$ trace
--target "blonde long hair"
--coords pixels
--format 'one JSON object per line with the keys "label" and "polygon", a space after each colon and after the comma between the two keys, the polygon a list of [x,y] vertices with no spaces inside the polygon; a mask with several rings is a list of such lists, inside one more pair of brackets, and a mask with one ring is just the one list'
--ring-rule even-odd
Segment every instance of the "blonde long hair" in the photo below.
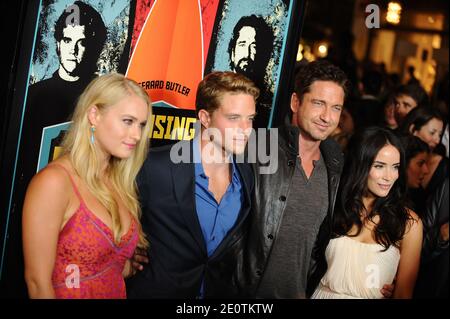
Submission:
{"label": "blonde long hair", "polygon": [[149,110],[148,120],[142,131],[142,136],[130,158],[122,159],[111,156],[107,171],[115,193],[119,195],[125,206],[137,220],[139,232],[139,246],[145,248],[149,246],[139,221],[141,213],[137,192],[136,177],[145,159],[148,149],[148,138],[150,130],[151,106],[151,100],[145,91],[135,81],[125,78],[123,74],[114,73],[98,77],[89,84],[79,98],[72,119],[72,124],[63,142],[63,153],[68,155],[75,171],[86,184],[89,190],[108,211],[112,219],[112,229],[115,243],[119,244],[122,227],[120,220],[118,204],[114,199],[113,192],[105,184],[101,178],[100,156],[98,148],[90,140],[91,136],[90,125],[88,118],[88,110],[95,105],[101,114],[111,106],[131,95],[135,95],[145,101]]}

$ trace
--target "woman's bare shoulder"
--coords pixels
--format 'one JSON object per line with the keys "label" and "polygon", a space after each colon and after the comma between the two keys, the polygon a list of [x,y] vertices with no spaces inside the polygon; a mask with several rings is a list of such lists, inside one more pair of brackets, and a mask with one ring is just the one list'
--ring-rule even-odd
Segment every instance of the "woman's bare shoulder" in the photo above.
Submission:
{"label": "woman's bare shoulder", "polygon": [[70,186],[71,188],[70,180],[67,172],[70,171],[71,168],[64,159],[56,160],[48,165],[36,174],[32,179],[30,183],[28,191],[39,191],[39,193],[62,193],[67,191]]}

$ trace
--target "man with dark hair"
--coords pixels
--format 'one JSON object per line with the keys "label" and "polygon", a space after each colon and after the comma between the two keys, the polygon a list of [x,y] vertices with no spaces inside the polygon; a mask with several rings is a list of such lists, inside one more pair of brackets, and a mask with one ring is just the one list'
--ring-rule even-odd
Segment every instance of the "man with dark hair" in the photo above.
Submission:
{"label": "man with dark hair", "polygon": [[261,91],[260,97],[258,101],[258,113],[256,127],[263,127],[267,126],[272,104],[272,96],[270,89],[265,81],[266,68],[270,59],[273,50],[274,42],[274,36],[273,31],[263,18],[255,15],[242,17],[237,23],[234,28],[232,37],[230,41],[228,49],[230,60],[230,69],[235,72],[242,73],[251,79],[258,87]]}
{"label": "man with dark hair", "polygon": [[398,125],[402,124],[403,120],[410,111],[416,107],[428,104],[428,97],[426,91],[417,83],[411,83],[413,84],[402,85],[398,87],[395,91],[394,96],[394,103],[395,107],[394,114]]}
{"label": "man with dark hair", "polygon": [[254,171],[256,175],[255,192],[248,244],[244,253],[244,271],[241,288],[249,297],[266,298],[306,298],[307,292],[311,293],[326,270],[326,265],[324,252],[330,238],[330,219],[332,215],[344,159],[339,145],[329,137],[338,124],[347,92],[348,82],[346,75],[338,68],[325,61],[314,61],[302,67],[297,74],[290,104],[292,118],[289,124],[279,129],[278,158],[278,170],[272,174],[256,174],[263,165],[257,162]]}
{"label": "man with dark hair", "polygon": [[233,35],[230,41],[228,50],[230,57],[230,67],[232,71],[242,73],[251,79],[256,82],[255,76],[262,74],[264,77],[265,69],[272,53],[274,37],[273,32],[262,17],[251,15],[242,17],[235,26],[233,30]]}
{"label": "man with dark hair", "polygon": [[60,66],[58,70],[58,75],[64,80],[72,82],[84,78],[90,78],[96,70],[96,64],[106,39],[107,34],[106,28],[100,15],[97,11],[87,4],[77,0],[73,5],[66,9],[58,19],[55,25],[55,31],[54,35],[56,42]]}
{"label": "man with dark hair", "polygon": [[[343,156],[339,145],[328,137],[338,125],[347,89],[347,78],[341,70],[325,61],[315,61],[300,68],[295,80],[295,88],[291,98],[290,106],[292,113],[292,118],[289,124],[279,129],[278,159],[278,169],[274,174],[256,175],[255,196],[249,241],[245,254],[247,270],[243,290],[259,298],[305,298],[308,273],[313,249],[321,224],[328,226],[324,219],[332,214],[335,198],[343,163]],[[258,173],[261,163],[257,163],[254,171]]]}

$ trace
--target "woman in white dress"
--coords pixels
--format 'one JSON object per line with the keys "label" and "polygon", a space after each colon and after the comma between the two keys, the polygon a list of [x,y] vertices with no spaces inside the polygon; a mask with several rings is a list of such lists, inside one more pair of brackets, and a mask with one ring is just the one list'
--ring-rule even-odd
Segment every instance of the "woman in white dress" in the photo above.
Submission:
{"label": "woman in white dress", "polygon": [[411,298],[419,267],[422,239],[422,223],[416,214],[405,206],[406,183],[405,158],[399,138],[388,129],[377,127],[367,129],[355,136],[350,143],[332,223],[333,227],[333,235],[325,251],[325,255],[328,268],[311,298],[362,298],[366,299],[383,298],[380,289],[386,284],[395,283],[393,298]]}

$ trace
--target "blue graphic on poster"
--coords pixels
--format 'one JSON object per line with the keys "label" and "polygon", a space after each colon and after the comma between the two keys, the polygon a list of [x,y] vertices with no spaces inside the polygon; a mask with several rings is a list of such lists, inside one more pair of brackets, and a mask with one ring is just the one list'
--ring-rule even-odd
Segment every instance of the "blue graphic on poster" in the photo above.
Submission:
{"label": "blue graphic on poster", "polygon": [[[103,0],[90,0],[88,1],[79,1],[78,3],[89,6],[98,13],[102,20],[106,31],[106,38],[96,61],[97,70],[95,71],[98,75],[116,71],[122,68],[123,73],[125,69],[121,66],[119,67],[123,54],[127,55],[124,62],[128,63],[128,52],[125,52],[129,29],[130,8],[130,0],[115,1]],[[57,69],[59,64],[57,39],[55,39],[56,23],[63,12],[68,9],[77,2],[73,0],[43,0],[41,6],[39,22],[36,42],[30,74],[30,84],[50,78]]]}
{"label": "blue graphic on poster", "polygon": [[64,137],[70,126],[71,122],[63,123],[47,127],[46,126],[43,130],[40,148],[37,171],[42,169],[50,162],[61,154],[62,149],[60,145]]}
{"label": "blue graphic on poster", "polygon": [[33,51],[28,80],[29,85],[24,105],[23,118],[18,166],[23,175],[25,180],[29,180],[37,170],[46,164],[42,160],[43,149],[41,149],[44,129],[69,121],[76,104],[78,98],[92,79],[104,73],[117,72],[124,73],[128,62],[132,26],[128,26],[133,7],[132,1],[126,0],[115,1],[99,0],[82,1],[54,0],[42,0],[39,9]]}

